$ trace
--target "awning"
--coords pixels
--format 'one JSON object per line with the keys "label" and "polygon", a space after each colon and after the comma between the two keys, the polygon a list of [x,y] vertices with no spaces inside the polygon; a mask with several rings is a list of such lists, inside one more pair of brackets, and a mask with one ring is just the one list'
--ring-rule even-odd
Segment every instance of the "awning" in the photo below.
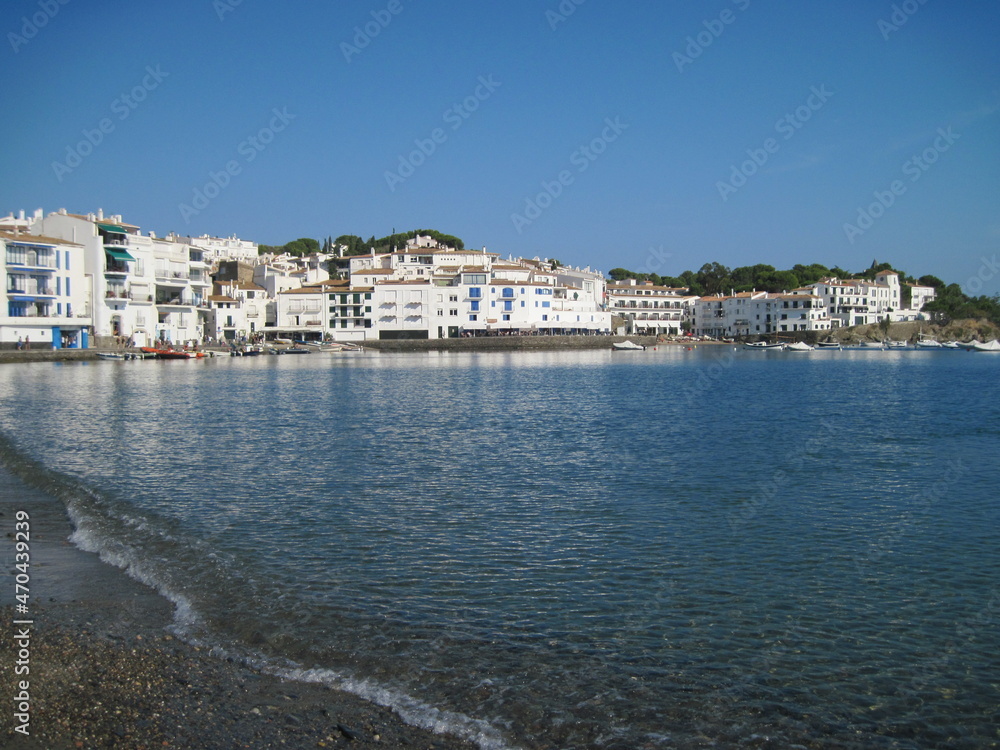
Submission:
{"label": "awning", "polygon": [[118,225],[108,224],[102,224],[98,224],[99,229],[103,230],[109,233],[122,234],[127,234],[126,230]]}
{"label": "awning", "polygon": [[127,252],[123,250],[111,249],[105,246],[105,252],[116,260],[123,261],[135,261],[135,258]]}

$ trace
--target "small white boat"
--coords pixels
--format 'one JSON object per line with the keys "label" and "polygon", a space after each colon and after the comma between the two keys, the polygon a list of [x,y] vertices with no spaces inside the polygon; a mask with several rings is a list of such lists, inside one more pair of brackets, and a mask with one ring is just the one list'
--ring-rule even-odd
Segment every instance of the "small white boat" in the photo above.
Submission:
{"label": "small white boat", "polygon": [[1000,353],[1000,341],[994,339],[984,343],[974,343],[971,351]]}
{"label": "small white boat", "polygon": [[905,341],[890,340],[886,342],[887,347],[891,349],[904,349],[908,347]]}
{"label": "small white boat", "polygon": [[939,342],[933,339],[921,339],[916,342],[917,348],[926,349],[940,349],[944,346]]}
{"label": "small white boat", "polygon": [[785,344],[781,343],[769,343],[765,341],[761,341],[759,342],[745,343],[743,347],[753,350],[782,350],[785,348]]}
{"label": "small white boat", "polygon": [[958,341],[949,341],[942,343],[942,347],[946,349],[953,350],[958,350],[962,348]]}
{"label": "small white boat", "polygon": [[863,348],[868,348],[877,349],[881,350],[885,348],[884,342],[879,341],[862,341],[859,345]]}
{"label": "small white boat", "polygon": [[832,341],[825,342],[818,342],[816,347],[822,349],[841,350],[843,346],[838,342]]}
{"label": "small white boat", "polygon": [[785,345],[785,351],[800,352],[813,351],[815,348],[809,345],[804,342],[796,342]]}
{"label": "small white boat", "polygon": [[635,351],[646,350],[645,346],[637,344],[628,340],[625,341],[613,343],[612,346],[613,351]]}
{"label": "small white boat", "polygon": [[123,361],[127,359],[126,355],[121,353],[101,352],[96,352],[96,356],[101,359],[111,361]]}

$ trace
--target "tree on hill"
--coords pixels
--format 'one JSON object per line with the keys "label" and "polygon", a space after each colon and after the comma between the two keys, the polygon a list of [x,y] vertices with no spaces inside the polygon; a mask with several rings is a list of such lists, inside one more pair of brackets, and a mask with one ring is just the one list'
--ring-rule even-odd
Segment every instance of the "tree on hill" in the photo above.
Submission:
{"label": "tree on hill", "polygon": [[259,245],[258,250],[259,254],[264,254],[268,253],[281,254],[285,253],[299,257],[319,252],[320,248],[320,244],[317,240],[310,238],[300,238],[280,246]]}
{"label": "tree on hill", "polygon": [[344,256],[368,254],[373,250],[378,254],[391,252],[405,248],[408,241],[414,239],[418,236],[429,236],[442,246],[449,247],[459,250],[464,249],[464,243],[460,238],[431,229],[418,229],[402,233],[395,233],[378,239],[373,235],[366,241],[356,235],[341,235],[334,240],[334,244],[345,246]]}

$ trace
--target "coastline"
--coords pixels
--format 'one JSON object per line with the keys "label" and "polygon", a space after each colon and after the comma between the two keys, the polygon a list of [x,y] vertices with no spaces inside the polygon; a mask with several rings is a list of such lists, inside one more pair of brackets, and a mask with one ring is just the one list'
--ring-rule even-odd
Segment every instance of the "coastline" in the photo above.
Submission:
{"label": "coastline", "polygon": [[[474,743],[407,724],[389,709],[324,685],[289,681],[213,655],[208,650],[182,642],[171,635],[172,605],[155,591],[67,541],[72,529],[61,500],[31,484],[16,468],[0,463],[0,519],[3,523],[7,577],[0,591],[0,630],[7,636],[0,640],[0,692],[11,706],[20,680],[30,681],[30,737],[15,733],[11,715],[4,716],[4,746],[24,748],[123,747],[200,747],[204,748],[339,747],[373,744],[380,747],[433,748],[440,750],[472,750]],[[30,517],[30,674],[16,676],[13,668],[19,657],[12,638],[16,635],[14,600],[14,532],[16,511],[26,511]]]}

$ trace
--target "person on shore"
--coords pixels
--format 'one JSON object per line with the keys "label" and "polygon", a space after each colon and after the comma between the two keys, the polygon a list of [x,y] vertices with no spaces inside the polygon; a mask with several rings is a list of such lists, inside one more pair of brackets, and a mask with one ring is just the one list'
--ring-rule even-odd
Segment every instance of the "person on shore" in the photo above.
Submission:
{"label": "person on shore", "polygon": [[24,346],[25,350],[30,350],[30,337],[26,336],[25,337],[24,342]]}
{"label": "person on shore", "polygon": [[17,343],[17,350],[20,351],[22,350],[24,344],[23,343],[23,338],[19,336]]}

